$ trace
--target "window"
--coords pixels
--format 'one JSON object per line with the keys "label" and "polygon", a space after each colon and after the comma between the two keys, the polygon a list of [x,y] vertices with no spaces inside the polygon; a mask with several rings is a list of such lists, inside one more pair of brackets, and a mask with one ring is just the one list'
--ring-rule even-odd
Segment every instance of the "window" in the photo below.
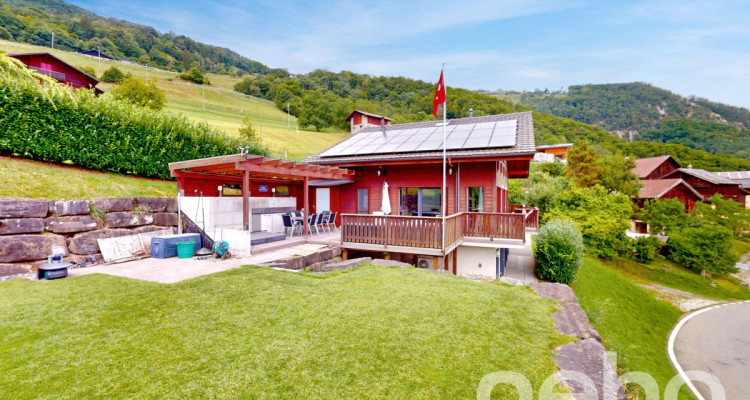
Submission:
{"label": "window", "polygon": [[484,199],[483,192],[483,187],[468,187],[467,191],[468,193],[467,199],[468,209],[469,212],[483,212]]}
{"label": "window", "polygon": [[369,192],[366,188],[357,189],[357,214],[369,214],[369,206],[368,202]]}
{"label": "window", "polygon": [[441,216],[441,192],[440,188],[417,188],[411,187],[409,188],[400,188],[399,193],[399,215],[420,216]]}

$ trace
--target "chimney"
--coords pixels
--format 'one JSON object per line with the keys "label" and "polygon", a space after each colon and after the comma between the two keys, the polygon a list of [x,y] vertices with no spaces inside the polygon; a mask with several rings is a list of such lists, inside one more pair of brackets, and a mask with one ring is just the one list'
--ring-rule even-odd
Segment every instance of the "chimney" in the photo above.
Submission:
{"label": "chimney", "polygon": [[385,127],[385,118],[383,117],[381,117],[381,127],[383,135],[385,135],[386,128]]}
{"label": "chimney", "polygon": [[473,107],[470,107],[468,110],[468,117],[471,118],[473,117],[473,111],[474,111]]}

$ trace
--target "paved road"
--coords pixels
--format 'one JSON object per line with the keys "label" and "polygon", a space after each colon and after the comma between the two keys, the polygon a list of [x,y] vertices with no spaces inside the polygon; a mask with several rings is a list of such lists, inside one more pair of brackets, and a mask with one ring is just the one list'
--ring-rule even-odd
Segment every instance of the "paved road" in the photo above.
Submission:
{"label": "paved road", "polygon": [[[750,303],[725,305],[705,312],[690,319],[677,334],[674,345],[675,353],[678,362],[685,371],[694,370],[706,371],[716,376],[724,387],[727,400],[742,399],[750,399]],[[695,381],[698,390],[707,400],[711,398],[707,386]]]}

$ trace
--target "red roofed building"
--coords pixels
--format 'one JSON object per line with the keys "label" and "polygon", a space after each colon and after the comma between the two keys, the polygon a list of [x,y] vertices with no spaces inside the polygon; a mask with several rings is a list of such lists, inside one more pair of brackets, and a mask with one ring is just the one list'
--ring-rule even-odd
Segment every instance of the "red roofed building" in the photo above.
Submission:
{"label": "red roofed building", "polygon": [[640,209],[646,200],[664,200],[674,198],[679,200],[684,204],[687,210],[693,210],[695,202],[704,200],[702,195],[682,179],[661,179],[659,180],[646,180],[642,182],[643,186],[639,193],[636,203]]}
{"label": "red roofed building", "polygon": [[350,132],[353,134],[357,133],[366,128],[374,127],[384,125],[390,125],[392,119],[379,115],[359,110],[354,110],[346,119],[351,124]]}
{"label": "red roofed building", "polygon": [[689,168],[680,168],[664,176],[667,178],[679,178],[685,181],[706,199],[717,193],[722,195],[724,199],[738,201],[744,208],[745,204],[745,192],[741,190],[740,183],[705,170]]}
{"label": "red roofed building", "polygon": [[49,53],[40,52],[41,53],[9,54],[9,56],[17,59],[36,72],[50,77],[58,81],[75,89],[84,88],[93,89],[96,95],[102,94],[104,92],[95,86],[100,82],[97,79]]}
{"label": "red roofed building", "polygon": [[660,179],[682,167],[672,156],[668,155],[637,159],[635,161],[636,167],[631,171],[642,180],[647,180]]}

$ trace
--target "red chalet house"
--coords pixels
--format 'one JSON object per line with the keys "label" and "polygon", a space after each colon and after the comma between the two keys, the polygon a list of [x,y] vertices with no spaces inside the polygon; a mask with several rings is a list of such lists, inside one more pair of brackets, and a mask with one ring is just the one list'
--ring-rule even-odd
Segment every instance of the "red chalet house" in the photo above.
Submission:
{"label": "red chalet house", "polygon": [[[305,160],[313,164],[354,170],[354,182],[336,187],[330,197],[338,201],[333,207],[342,214],[342,246],[350,252],[384,253],[387,257],[419,265],[447,269],[454,274],[494,277],[500,275],[510,247],[524,244],[526,228],[537,228],[537,210],[516,209],[508,202],[508,179],[528,177],[529,164],[536,153],[531,112],[517,113],[449,120],[446,127],[447,147],[447,193],[442,192],[443,126],[435,121],[366,127],[339,143]],[[445,244],[442,244],[441,217],[446,214]],[[443,194],[446,198],[447,208],[442,207]]]}
{"label": "red chalet house", "polygon": [[669,174],[664,178],[681,178],[690,185],[705,198],[707,199],[717,193],[722,195],[724,199],[738,201],[744,208],[745,202],[745,192],[741,190],[739,183],[711,172],[700,169],[686,168],[681,168]]}
{"label": "red chalet house", "polygon": [[344,257],[367,255],[409,262],[423,268],[441,269],[453,274],[494,278],[503,274],[509,248],[524,246],[527,229],[536,229],[538,225],[538,210],[508,204],[508,179],[528,177],[530,162],[536,153],[531,112],[518,113],[449,120],[446,127],[447,145],[446,181],[448,190],[443,193],[443,125],[437,121],[368,127],[300,163],[246,154],[240,154],[170,163],[170,170],[184,196],[216,197],[220,186],[229,184],[242,189],[241,203],[235,203],[241,212],[231,218],[243,220],[242,231],[257,230],[250,218],[261,210],[251,211],[252,203],[282,197],[307,215],[329,211],[338,213],[339,241]]}
{"label": "red chalet house", "polygon": [[359,110],[354,110],[346,119],[346,121],[350,122],[350,131],[352,134],[356,134],[364,129],[376,126],[386,125],[390,125],[391,119],[383,116]]}
{"label": "red chalet house", "polygon": [[95,78],[49,53],[25,53],[23,54],[9,54],[9,56],[18,59],[28,67],[36,72],[50,77],[58,81],[75,89],[83,88],[92,89],[97,96],[104,92],[95,86],[100,82]]}

